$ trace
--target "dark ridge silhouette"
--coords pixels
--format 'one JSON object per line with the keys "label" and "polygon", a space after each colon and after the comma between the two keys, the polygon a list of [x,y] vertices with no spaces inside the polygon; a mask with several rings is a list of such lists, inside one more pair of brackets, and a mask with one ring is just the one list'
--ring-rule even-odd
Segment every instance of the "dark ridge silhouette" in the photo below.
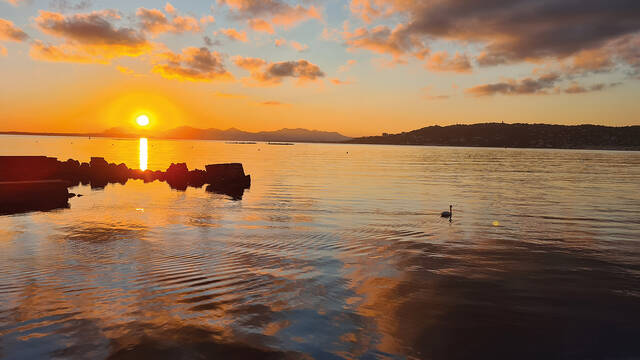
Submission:
{"label": "dark ridge silhouette", "polygon": [[90,163],[82,163],[72,159],[62,162],[55,158],[42,156],[0,156],[0,214],[9,214],[29,211],[46,210],[69,207],[68,200],[73,195],[68,192],[68,187],[76,186],[80,184],[90,185],[92,189],[101,189],[111,182],[124,184],[130,179],[140,179],[145,182],[166,181],[173,190],[185,191],[189,186],[199,188],[208,183],[206,190],[227,195],[236,200],[242,199],[244,190],[250,187],[251,180],[250,175],[245,174],[241,163],[207,165],[205,170],[189,170],[185,163],[172,164],[165,172],[161,171],[130,169],[124,164],[109,163],[102,157],[92,157]]}
{"label": "dark ridge silhouette", "polygon": [[232,128],[226,130],[212,129],[200,129],[187,126],[183,126],[162,132],[151,132],[139,129],[127,129],[119,127],[112,128],[100,133],[48,133],[20,132],[10,131],[0,132],[0,134],[9,135],[65,136],[96,137],[135,138],[141,137],[167,139],[212,140],[245,141],[284,142],[342,142],[351,139],[336,132],[330,132],[314,130],[309,130],[300,128],[296,129],[288,129],[286,128],[274,131],[248,132]]}
{"label": "dark ridge silhouette", "polygon": [[574,126],[541,124],[527,124],[484,123],[470,125],[432,126],[408,132],[378,136],[356,138],[346,141],[350,143],[373,144],[448,146],[482,147],[541,148],[576,149],[640,150],[640,126],[613,127],[593,125],[578,125]]}

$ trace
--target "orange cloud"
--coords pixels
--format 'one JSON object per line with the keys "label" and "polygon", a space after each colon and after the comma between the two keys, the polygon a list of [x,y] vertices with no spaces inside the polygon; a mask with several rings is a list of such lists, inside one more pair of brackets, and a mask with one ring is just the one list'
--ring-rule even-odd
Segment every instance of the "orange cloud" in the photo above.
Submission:
{"label": "orange cloud", "polygon": [[415,37],[406,35],[407,30],[403,25],[399,25],[393,30],[386,26],[378,26],[369,30],[365,28],[358,28],[352,32],[346,31],[342,34],[350,50],[365,49],[375,53],[384,54],[391,54],[397,62],[404,62],[403,57],[408,56],[414,56],[421,59],[425,57],[429,52],[429,48],[422,41]]}
{"label": "orange cloud", "polygon": [[249,27],[253,30],[257,32],[264,32],[269,34],[273,34],[274,33],[274,29],[272,25],[268,22],[264,20],[260,19],[250,19],[249,22]]}
{"label": "orange cloud", "polygon": [[348,59],[350,60],[347,60],[346,64],[339,67],[338,70],[340,72],[346,72],[350,70],[357,62],[357,61],[353,59]]}
{"label": "orange cloud", "polygon": [[252,58],[237,56],[232,59],[235,65],[249,71],[253,71],[259,69],[268,63],[264,60],[259,58]]}
{"label": "orange cloud", "polygon": [[428,86],[424,88],[423,87],[424,97],[425,99],[432,100],[441,100],[448,99],[452,96],[448,95],[432,95],[431,92],[432,86]]}
{"label": "orange cloud", "polygon": [[200,21],[202,25],[209,23],[213,23],[215,22],[215,18],[211,15],[209,15],[201,17]]}
{"label": "orange cloud", "polygon": [[260,103],[260,105],[269,106],[278,106],[289,105],[278,101],[271,100],[269,101],[265,101]]}
{"label": "orange cloud", "polygon": [[281,0],[218,0],[219,4],[228,6],[232,11],[234,17],[243,19],[269,21],[274,24],[289,27],[296,25],[301,22],[311,19],[322,19],[320,10],[314,6],[306,7],[299,5],[293,6]]}
{"label": "orange cloud", "polygon": [[309,49],[309,47],[308,45],[299,43],[295,41],[290,41],[290,44],[293,48],[299,52],[301,52],[305,51]]}
{"label": "orange cloud", "polygon": [[167,2],[165,6],[165,12],[166,12],[171,15],[175,15],[176,14],[176,10],[174,6],[168,2]]}
{"label": "orange cloud", "polygon": [[248,41],[246,31],[239,32],[236,30],[232,28],[227,28],[229,29],[221,29],[220,32],[226,36],[228,38],[235,41],[247,42]]}
{"label": "orange cloud", "polygon": [[56,45],[46,45],[39,41],[33,43],[30,52],[31,56],[35,59],[50,61],[88,62],[107,63],[115,58],[125,56],[135,57],[148,52],[152,49],[152,45],[146,40],[143,34],[133,29],[115,26],[110,22],[120,20],[120,15],[114,10],[105,10],[84,14],[65,15],[41,10],[39,16],[34,19],[37,27],[45,33],[64,40],[64,44]]}
{"label": "orange cloud", "polygon": [[349,85],[354,83],[351,81],[345,81],[335,78],[334,78],[330,80],[334,85]]}
{"label": "orange cloud", "polygon": [[7,20],[0,18],[0,40],[3,40],[21,42],[27,40],[29,36],[23,31],[20,28],[16,27],[12,21]]}
{"label": "orange cloud", "polygon": [[322,18],[320,12],[316,7],[312,6],[305,8],[300,5],[298,5],[288,10],[290,11],[280,13],[273,16],[272,20],[274,24],[281,25],[285,27],[290,27],[309,19],[314,19],[321,20]]}
{"label": "orange cloud", "polygon": [[232,99],[236,99],[245,98],[248,96],[241,94],[226,93],[218,92],[214,92],[214,96],[221,98]]}
{"label": "orange cloud", "polygon": [[165,52],[161,57],[166,61],[166,64],[153,66],[152,72],[156,73],[165,78],[185,81],[201,81],[205,82],[218,81],[226,81],[233,80],[233,76],[226,70],[222,60],[222,55],[217,52],[211,52],[205,48],[188,47],[182,50],[182,53]]}
{"label": "orange cloud", "polygon": [[58,45],[59,46],[45,44],[37,39],[31,45],[29,54],[31,58],[42,61],[57,62],[91,63],[101,63],[105,64],[109,62],[108,60],[100,58],[94,58],[87,54],[80,48],[73,45],[66,44]]}
{"label": "orange cloud", "polygon": [[435,72],[447,72],[466,73],[470,73],[472,70],[471,62],[466,54],[461,54],[457,53],[452,57],[445,51],[432,54],[425,66],[428,69]]}
{"label": "orange cloud", "polygon": [[8,51],[7,50],[4,46],[0,45],[0,56],[6,57],[8,55]]}
{"label": "orange cloud", "polygon": [[[175,13],[175,8],[171,7],[172,12],[167,12],[174,17],[170,20],[163,12],[157,9],[153,9],[139,8],[136,13],[136,17],[139,19],[141,28],[146,32],[151,34],[156,35],[168,32],[179,34],[180,33],[191,32],[196,33],[201,31],[200,23],[196,18],[188,16],[173,16]],[[171,6],[168,2],[167,6]]]}
{"label": "orange cloud", "polygon": [[351,0],[350,5],[350,9],[352,13],[360,17],[365,22],[369,23],[376,18],[390,15],[396,11],[395,4],[393,3],[399,3],[399,1],[387,0]]}
{"label": "orange cloud", "polygon": [[116,69],[122,73],[125,74],[133,74],[134,72],[135,71],[131,69],[123,66],[116,66]]}
{"label": "orange cloud", "polygon": [[288,43],[292,48],[299,52],[303,52],[309,49],[309,46],[305,44],[302,44],[296,41],[288,41],[284,38],[280,38],[273,41],[276,47],[284,46]]}
{"label": "orange cloud", "polygon": [[548,94],[548,90],[550,90],[561,80],[559,75],[554,73],[549,73],[536,78],[527,78],[519,80],[511,79],[501,82],[475,86],[464,91],[468,94],[478,97],[490,96],[498,94],[511,95]]}
{"label": "orange cloud", "polygon": [[26,0],[5,0],[5,1],[14,6],[17,6],[21,4],[26,2]]}
{"label": "orange cloud", "polygon": [[248,85],[260,85],[265,86],[282,84],[283,79],[289,77],[298,79],[298,83],[302,83],[310,81],[314,81],[325,76],[318,66],[305,60],[276,62],[274,63],[267,63],[265,60],[257,58],[251,58],[235,57],[233,60],[236,65],[251,72],[251,78],[255,82]]}

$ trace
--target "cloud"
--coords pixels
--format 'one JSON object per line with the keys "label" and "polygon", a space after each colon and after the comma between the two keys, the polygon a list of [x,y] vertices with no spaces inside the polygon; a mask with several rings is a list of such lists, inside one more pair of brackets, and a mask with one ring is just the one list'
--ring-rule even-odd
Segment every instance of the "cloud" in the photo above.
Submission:
{"label": "cloud", "polygon": [[274,29],[272,25],[268,22],[264,20],[260,19],[250,19],[248,23],[250,28],[255,31],[258,32],[264,32],[270,34],[274,34]]}
{"label": "cloud", "polygon": [[63,12],[72,11],[78,11],[85,10],[89,8],[93,5],[92,1],[88,0],[84,0],[76,2],[75,3],[68,0],[51,0],[49,4],[49,8],[56,9]]}
{"label": "cloud", "polygon": [[26,40],[30,37],[26,33],[19,28],[15,26],[13,22],[11,21],[0,18],[0,40],[3,40],[21,42]]}
{"label": "cloud", "polygon": [[445,51],[432,54],[426,63],[425,67],[430,70],[436,72],[447,72],[466,73],[470,73],[472,70],[471,62],[466,54],[461,54],[457,53],[452,57]]}
{"label": "cloud", "polygon": [[215,22],[215,18],[211,15],[207,15],[202,17],[201,16],[200,23],[204,25],[209,23],[213,23]]}
{"label": "cloud", "polygon": [[251,79],[254,80],[254,84],[263,85],[276,85],[281,83],[286,77],[297,78],[299,83],[314,81],[325,76],[325,75],[317,65],[311,63],[306,60],[288,61],[269,63],[262,59],[258,58],[245,58],[237,56],[233,59],[234,63],[238,66],[251,72]]}
{"label": "cloud", "polygon": [[30,53],[31,58],[42,61],[57,62],[89,63],[100,63],[104,64],[109,63],[110,58],[98,57],[93,57],[77,46],[67,44],[55,45],[46,44],[39,40],[35,40],[31,45],[29,55]]}
{"label": "cloud", "polygon": [[244,31],[240,32],[232,28],[227,28],[229,29],[220,29],[219,31],[223,34],[228,38],[235,41],[247,42],[248,41],[246,31]]}
{"label": "cloud", "polygon": [[222,60],[222,55],[217,52],[212,52],[204,48],[190,47],[183,49],[181,53],[166,52],[160,57],[167,63],[160,65],[155,65],[151,71],[158,74],[165,78],[190,81],[201,81],[205,82],[218,81],[225,81],[232,80],[233,76],[226,70]]}
{"label": "cloud", "polygon": [[215,40],[215,41],[208,36],[204,36],[203,39],[204,42],[207,47],[220,46],[221,44],[222,43],[218,40]]}
{"label": "cloud", "polygon": [[321,19],[320,10],[314,6],[305,7],[301,5],[292,6],[283,1],[277,0],[218,0],[218,4],[228,6],[231,10],[234,17],[238,19],[255,20],[259,19],[263,21],[268,21],[273,24],[288,27],[294,26],[301,22],[311,19]]}
{"label": "cloud", "polygon": [[610,84],[603,83],[599,83],[589,86],[584,86],[574,82],[570,86],[563,90],[564,93],[571,94],[580,94],[585,93],[602,91],[608,88],[614,87],[620,85],[620,83],[608,83]]}
{"label": "cloud", "polygon": [[182,16],[176,15],[176,10],[168,2],[165,8],[169,7],[171,18],[168,18],[161,10],[155,9],[138,8],[136,15],[140,23],[142,30],[153,35],[156,35],[169,32],[177,34],[188,32],[198,33],[202,30],[199,22],[196,18],[188,16]]}
{"label": "cloud", "polygon": [[125,56],[137,57],[152,50],[152,45],[146,39],[143,33],[133,29],[124,27],[118,27],[112,23],[120,19],[119,13],[114,10],[104,10],[66,16],[60,13],[44,11],[41,10],[39,16],[34,19],[36,25],[42,32],[65,41],[61,44],[55,45],[46,44],[40,41],[32,43],[30,53],[33,58],[48,61],[55,61],[108,63],[115,58]]}
{"label": "cloud", "polygon": [[361,18],[365,22],[369,23],[375,19],[384,16],[388,16],[395,12],[394,6],[393,2],[389,1],[371,0],[351,0],[350,4],[350,8],[351,12],[355,14]]}
{"label": "cloud", "polygon": [[167,2],[164,9],[166,10],[164,11],[171,15],[175,15],[176,14],[176,10],[174,6],[168,2]]}
{"label": "cloud", "polygon": [[280,106],[289,105],[278,101],[276,101],[270,100],[272,101],[266,101],[259,103],[260,105],[269,106]]}
{"label": "cloud", "polygon": [[[407,43],[408,39],[417,38],[422,40],[435,39],[453,41],[463,44],[478,43],[484,47],[483,52],[476,61],[482,66],[529,61],[561,60],[572,56],[582,51],[599,49],[615,40],[640,32],[640,2],[625,0],[562,0],[504,0],[482,1],[443,0],[433,1],[372,0],[352,0],[351,7],[354,14],[371,18],[397,13],[407,20],[398,25],[400,29],[393,43]],[[395,50],[394,46],[387,46],[388,50]]]}
{"label": "cloud", "polygon": [[0,46],[0,57],[6,57],[8,55],[8,51],[7,51],[6,47],[5,47],[1,45]]}
{"label": "cloud", "polygon": [[346,72],[350,70],[357,62],[357,61],[353,59],[349,59],[346,63],[338,68],[338,72]]}
{"label": "cloud", "polygon": [[134,70],[131,69],[124,66],[116,66],[116,69],[120,72],[124,74],[134,74]]}
{"label": "cloud", "polygon": [[490,96],[498,94],[511,95],[547,94],[549,90],[554,88],[554,87],[561,79],[559,75],[555,73],[549,73],[536,78],[526,78],[519,80],[510,79],[502,82],[475,86],[466,90],[466,93],[477,97]]}
{"label": "cloud", "polygon": [[406,29],[403,25],[399,25],[393,29],[386,26],[378,26],[369,30],[363,27],[357,29],[352,32],[346,31],[343,34],[344,39],[350,50],[365,49],[375,53],[392,55],[397,62],[405,62],[404,57],[409,56],[413,56],[422,59],[429,53],[429,49],[425,43],[417,37],[408,35]]}
{"label": "cloud", "polygon": [[308,45],[299,43],[295,41],[290,41],[289,43],[291,47],[293,47],[295,50],[299,52],[303,52],[309,49],[309,47]]}
{"label": "cloud", "polygon": [[329,81],[335,85],[349,85],[354,83],[351,81],[344,81],[336,78],[333,78]]}
{"label": "cloud", "polygon": [[259,69],[268,63],[264,60],[259,58],[250,58],[237,56],[232,59],[235,65],[239,67],[249,71],[253,71]]}
{"label": "cloud", "polygon": [[226,93],[219,92],[215,92],[212,94],[216,97],[228,99],[236,99],[247,98],[247,95],[242,94]]}
{"label": "cloud", "polygon": [[23,3],[24,3],[28,0],[5,0],[5,1],[14,6],[18,6]]}
{"label": "cloud", "polygon": [[285,45],[288,44],[294,49],[299,52],[303,52],[308,50],[309,46],[305,44],[302,44],[296,41],[288,41],[284,38],[274,39],[274,43],[276,47],[280,47]]}
{"label": "cloud", "polygon": [[442,94],[436,95],[431,94],[432,90],[432,86],[431,85],[423,88],[422,90],[424,94],[424,98],[428,100],[443,100],[451,98],[451,95],[446,95]]}

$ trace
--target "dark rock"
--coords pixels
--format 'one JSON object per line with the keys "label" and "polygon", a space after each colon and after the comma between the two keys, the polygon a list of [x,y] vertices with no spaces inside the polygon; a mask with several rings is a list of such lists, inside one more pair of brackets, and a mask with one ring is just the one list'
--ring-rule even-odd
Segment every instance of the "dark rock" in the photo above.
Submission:
{"label": "dark rock", "polygon": [[[251,177],[245,174],[241,163],[216,164],[206,165],[206,171],[197,169],[190,171],[185,163],[172,163],[166,172],[146,170],[130,169],[123,163],[119,164],[109,163],[102,157],[92,157],[89,163],[84,163],[71,159],[61,162],[56,159],[43,156],[0,156],[0,181],[29,181],[52,180],[65,180],[66,187],[74,186],[80,183],[90,184],[92,189],[102,189],[108,184],[117,182],[124,184],[130,179],[142,179],[145,183],[158,180],[167,182],[171,188],[184,191],[188,186],[201,187],[205,184],[209,184],[207,191],[229,195],[234,199],[241,199],[245,189],[250,187]],[[36,188],[35,193],[47,198],[49,195],[41,193]],[[26,189],[34,188],[27,185]],[[57,198],[56,194],[50,197]],[[6,197],[11,196],[5,192]]]}
{"label": "dark rock", "polygon": [[0,181],[22,181],[45,180],[57,178],[57,174],[59,170],[57,159],[43,156],[0,156]]}
{"label": "dark rock", "polygon": [[12,214],[33,211],[44,211],[61,208],[69,208],[68,200],[70,196],[67,188],[69,183],[62,180],[37,180],[35,181],[22,181],[0,182],[0,214]]}
{"label": "dark rock", "polygon": [[188,183],[188,178],[189,172],[186,163],[180,163],[176,164],[172,163],[165,173],[166,181],[170,186],[171,188],[182,191],[186,190]]}
{"label": "dark rock", "polygon": [[213,185],[218,188],[231,187],[237,187],[246,188],[250,187],[251,180],[249,175],[245,175],[242,164],[238,163],[227,163],[225,164],[214,164],[206,165],[207,183]]}
{"label": "dark rock", "polygon": [[105,159],[101,157],[91,157],[90,164],[89,162],[90,167],[94,170],[102,169],[106,169],[109,165]]}
{"label": "dark rock", "polygon": [[200,188],[206,183],[207,175],[206,171],[205,171],[197,169],[189,172],[188,177],[188,185],[193,187]]}

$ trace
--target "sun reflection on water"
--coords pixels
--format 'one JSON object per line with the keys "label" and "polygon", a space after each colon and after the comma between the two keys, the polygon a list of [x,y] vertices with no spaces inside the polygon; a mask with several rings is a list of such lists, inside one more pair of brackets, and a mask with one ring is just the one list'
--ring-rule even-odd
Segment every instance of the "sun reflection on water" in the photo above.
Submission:
{"label": "sun reflection on water", "polygon": [[148,156],[148,142],[147,138],[140,138],[139,149],[139,168],[144,171],[147,170]]}

